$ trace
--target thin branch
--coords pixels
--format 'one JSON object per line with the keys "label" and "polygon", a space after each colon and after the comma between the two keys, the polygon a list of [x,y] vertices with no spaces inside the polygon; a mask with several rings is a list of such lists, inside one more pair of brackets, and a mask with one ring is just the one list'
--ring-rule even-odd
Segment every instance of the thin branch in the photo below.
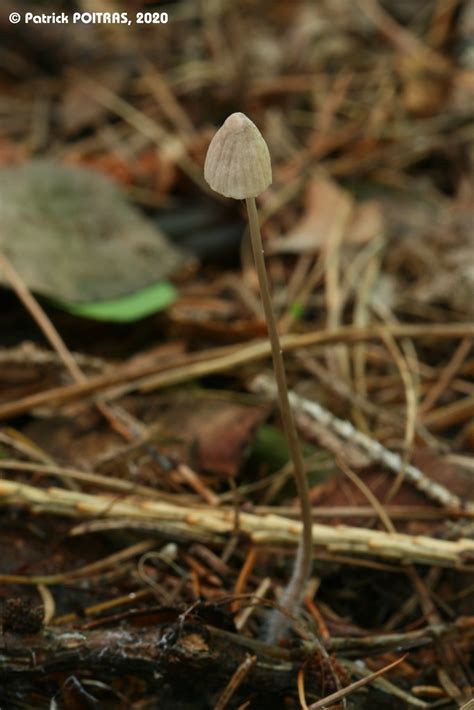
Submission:
{"label": "thin branch", "polygon": [[[122,521],[124,529],[128,523],[143,523],[148,535],[154,530],[156,534],[194,540],[211,539],[222,543],[234,532],[235,514],[234,508],[174,505],[168,502],[134,497],[116,497],[104,495],[94,495],[52,487],[44,489],[0,478],[0,505],[22,505],[37,513],[45,513],[71,517],[88,521],[92,518]],[[396,534],[356,527],[312,524],[313,545],[332,554],[345,553],[347,563],[364,556],[402,563],[429,564],[466,570],[474,570],[474,540],[463,538],[453,541],[417,535]],[[257,545],[288,546],[293,547],[299,543],[302,523],[279,515],[258,515],[240,511],[239,516],[239,532]],[[75,535],[93,531],[93,522],[87,522],[71,531]]]}
{"label": "thin branch", "polygon": [[[342,439],[360,448],[372,461],[382,463],[390,471],[397,474],[403,469],[406,480],[413,484],[416,488],[424,493],[427,497],[452,510],[465,510],[474,513],[474,502],[462,500],[442,485],[430,479],[418,468],[410,464],[404,465],[400,455],[386,448],[382,444],[356,429],[351,422],[337,418],[330,412],[317,403],[299,396],[292,392],[290,396],[290,401],[295,410],[305,414],[322,426],[334,433]],[[273,382],[265,376],[260,376],[254,380],[255,390],[274,396],[275,388]]]}
{"label": "thin branch", "polygon": [[308,708],[308,710],[317,710],[348,696],[356,690],[370,683],[377,678],[402,662],[406,657],[406,655],[373,673],[330,695],[312,704]]}
{"label": "thin branch", "polygon": [[[112,399],[135,390],[152,391],[220,372],[224,372],[236,367],[267,358],[270,354],[270,344],[266,341],[256,341],[237,347],[216,348],[211,351],[186,356],[179,365],[160,362],[132,368],[128,365],[116,368],[98,376],[89,377],[87,382],[54,388],[0,405],[0,419],[4,419],[22,414],[40,406],[51,406],[75,400],[100,392],[103,398]],[[368,341],[381,338],[381,331],[373,326],[364,327],[344,326],[338,329],[299,334],[289,334],[281,337],[281,345],[284,352],[342,342],[351,343]],[[445,339],[474,337],[474,324],[466,323],[453,323],[449,324],[393,325],[388,330],[396,338],[414,338]],[[116,385],[124,385],[121,389],[110,392]]]}

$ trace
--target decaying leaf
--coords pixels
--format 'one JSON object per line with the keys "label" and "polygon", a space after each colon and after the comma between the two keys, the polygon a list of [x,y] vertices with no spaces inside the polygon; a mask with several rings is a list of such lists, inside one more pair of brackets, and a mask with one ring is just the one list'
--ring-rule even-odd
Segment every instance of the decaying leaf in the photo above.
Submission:
{"label": "decaying leaf", "polygon": [[118,187],[104,176],[92,171],[68,167],[49,161],[33,161],[20,166],[0,170],[0,248],[11,261],[31,290],[58,300],[76,303],[86,303],[123,296],[148,286],[173,273],[185,260],[184,255],[167,242],[165,236],[124,199]]}
{"label": "decaying leaf", "polygon": [[380,235],[383,229],[383,220],[380,205],[375,201],[368,201],[357,204],[349,192],[340,187],[333,181],[317,175],[309,184],[306,195],[304,213],[302,217],[292,230],[283,238],[273,240],[270,249],[275,253],[312,253],[324,247],[332,231],[334,220],[339,218],[342,211],[350,210],[350,214],[344,236],[345,243],[363,244]]}
{"label": "decaying leaf", "polygon": [[[98,125],[107,113],[107,108],[91,97],[84,88],[86,81],[85,76],[73,74],[69,79],[62,94],[58,108],[59,120],[65,135],[71,135],[83,129],[94,125]],[[126,74],[121,67],[115,66],[113,64],[100,67],[99,74],[96,79],[111,90],[116,92],[120,91],[126,81]]]}

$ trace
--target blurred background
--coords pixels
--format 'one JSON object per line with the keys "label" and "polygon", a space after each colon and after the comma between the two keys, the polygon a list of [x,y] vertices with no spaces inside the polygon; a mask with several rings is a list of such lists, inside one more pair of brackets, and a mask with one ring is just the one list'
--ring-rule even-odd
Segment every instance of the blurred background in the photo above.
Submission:
{"label": "blurred background", "polygon": [[[316,0],[241,0],[183,0],[168,2],[65,1],[2,3],[0,25],[0,249],[42,303],[71,348],[95,355],[121,359],[153,345],[182,337],[190,349],[242,342],[265,334],[242,203],[213,194],[203,179],[203,165],[210,138],[230,113],[242,110],[258,125],[268,143],[273,163],[274,183],[258,200],[267,260],[281,332],[303,332],[349,324],[418,323],[440,325],[471,320],[474,306],[473,209],[474,3],[470,0]],[[26,340],[45,341],[3,274],[0,295],[0,345],[15,346]],[[408,360],[420,399],[430,390],[430,378],[453,357],[469,376],[468,344],[453,352],[454,342],[442,338]],[[329,372],[365,393],[367,368],[380,366],[380,355],[355,348],[355,354],[328,357]],[[467,394],[467,402],[448,424],[465,424],[472,411],[472,390],[465,384],[444,395],[448,404]],[[397,403],[401,392],[373,392],[372,396]],[[111,13],[122,12],[126,23],[110,23]],[[22,21],[13,25],[8,16],[18,10]],[[54,23],[65,12],[69,23]],[[37,19],[25,21],[27,11]]]}
{"label": "blurred background", "polygon": [[[150,285],[154,271],[127,259],[110,276],[114,288],[86,288],[101,277],[86,271],[95,262],[93,236],[82,255],[68,253],[68,261],[84,260],[80,275],[69,276],[56,247],[44,246],[33,255],[29,245],[12,248],[12,233],[23,234],[25,220],[47,221],[45,203],[59,203],[58,190],[64,182],[61,174],[41,200],[40,214],[27,215],[23,206],[31,201],[23,186],[30,178],[8,170],[42,159],[102,173],[123,188],[129,199],[180,252],[180,258],[168,261],[155,253],[149,261],[158,277],[179,278],[181,299],[168,314],[182,325],[227,320],[230,325],[220,336],[241,338],[259,331],[257,305],[248,306],[255,288],[241,205],[210,193],[201,170],[211,136],[229,113],[242,110],[259,126],[269,145],[274,167],[274,185],[259,201],[278,308],[286,330],[302,319],[335,326],[342,321],[400,318],[432,321],[461,320],[473,312],[472,218],[474,10],[473,0],[311,0],[241,0],[186,0],[164,3],[139,1],[21,2],[21,9],[9,1],[2,3],[0,22],[0,166],[3,185],[21,183],[2,195],[11,208],[7,216],[3,206],[4,246],[33,291],[70,304],[112,297]],[[2,292],[5,339],[11,344],[29,335],[28,317],[23,321],[7,293]],[[10,11],[68,14],[69,24],[9,22]],[[90,14],[126,11],[130,24],[91,23]],[[80,328],[94,328],[57,314],[73,343]],[[240,290],[240,305],[218,304],[223,287]],[[78,280],[72,293],[52,281],[63,268],[66,279]],[[333,275],[324,287],[324,270],[336,253]],[[45,181],[41,173],[29,181],[34,195]],[[81,196],[77,212],[92,211],[87,195]],[[86,22],[71,22],[74,13],[83,13]],[[110,348],[104,323],[102,348]],[[230,323],[240,318],[237,333]]]}

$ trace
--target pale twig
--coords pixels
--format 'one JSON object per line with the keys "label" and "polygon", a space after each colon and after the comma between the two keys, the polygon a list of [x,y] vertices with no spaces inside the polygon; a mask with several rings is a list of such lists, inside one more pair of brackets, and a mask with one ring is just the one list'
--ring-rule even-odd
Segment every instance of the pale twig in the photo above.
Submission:
{"label": "pale twig", "polygon": [[66,368],[69,372],[73,380],[77,382],[84,382],[86,378],[81,371],[67,347],[48,317],[37,301],[26,286],[23,280],[18,273],[9,260],[0,251],[0,268],[4,273],[10,285],[27,310],[32,316],[61,359]]}
{"label": "pale twig", "polygon": [[[327,326],[329,330],[335,329],[341,325],[341,319],[344,302],[341,285],[341,249],[345,232],[351,215],[353,211],[353,205],[350,199],[345,198],[340,204],[330,225],[329,232],[326,236],[325,249],[325,295],[327,307]],[[327,355],[329,368],[335,376],[347,381],[349,376],[349,365],[347,348],[341,345],[328,349]]]}
{"label": "pale twig", "polygon": [[364,686],[370,683],[378,677],[399,664],[406,658],[406,655],[373,673],[330,695],[308,706],[308,710],[316,710],[319,708],[323,708],[330,704],[347,696],[359,688]]}
{"label": "pale twig", "polygon": [[338,458],[337,463],[339,467],[343,472],[363,494],[371,504],[374,510],[388,532],[396,533],[396,529],[391,520],[383,505],[376,497],[370,489],[358,475],[340,458]]}
{"label": "pale twig", "polygon": [[227,706],[229,702],[256,662],[257,658],[254,654],[253,656],[247,656],[233,674],[228,684],[217,701],[214,707],[214,710],[224,710]]}
{"label": "pale twig", "polygon": [[[87,384],[87,378],[82,371],[46,313],[9,260],[0,251],[0,266],[18,297],[35,321],[58,355],[74,381],[79,385]],[[124,422],[120,410],[115,411],[107,403],[99,402],[96,406],[113,428],[127,440],[132,440],[136,432],[132,431],[128,420]],[[135,428],[139,426],[138,422]]]}
{"label": "pale twig", "polygon": [[[54,465],[54,460],[35,443],[31,441],[22,433],[20,433],[13,429],[5,428],[6,429],[0,432],[0,442],[27,458],[35,462],[46,465]],[[0,464],[6,460],[0,458]],[[28,464],[26,465],[37,465],[35,464]]]}
{"label": "pale twig", "polygon": [[196,474],[188,465],[182,463],[177,465],[177,471],[182,479],[197,493],[202,497],[205,502],[211,505],[220,505],[220,498],[207,486],[206,486],[201,477]]}
{"label": "pale twig", "polygon": [[[359,431],[348,421],[337,418],[317,403],[299,396],[292,392],[290,396],[290,401],[295,410],[305,414],[321,425],[347,442],[360,448],[372,461],[381,463],[389,470],[396,474],[403,468],[403,462],[400,455],[386,448],[382,444]],[[404,470],[406,479],[429,498],[450,509],[474,511],[474,503],[469,501],[463,501],[444,486],[430,479],[419,469],[411,464],[407,464]],[[271,380],[264,376],[260,376],[253,381],[255,389],[274,397],[275,388]]]}
{"label": "pale twig", "polygon": [[395,19],[387,12],[383,9],[377,0],[357,0],[357,3],[366,16],[372,21],[377,28],[394,46],[400,53],[410,55],[417,58],[428,66],[439,71],[446,71],[449,67],[449,61],[442,55],[425,44],[408,30],[397,23]]}
{"label": "pale twig", "polygon": [[234,617],[234,622],[237,630],[242,631],[256,608],[258,601],[264,599],[272,584],[270,577],[265,577],[261,582],[255,591],[252,596],[256,603],[245,607]]}
{"label": "pale twig", "polygon": [[[320,384],[337,394],[341,398],[353,404],[353,410],[376,418],[383,422],[399,428],[403,425],[403,418],[400,413],[391,411],[379,405],[375,404],[366,396],[357,392],[362,389],[365,393],[365,376],[363,376],[364,382],[364,388],[357,387],[357,381],[362,382],[356,373],[354,380],[354,387],[357,391],[353,391],[349,385],[341,380],[334,379],[327,370],[314,357],[310,357],[306,354],[298,354],[294,357],[310,373],[316,376]],[[417,424],[416,430],[419,437],[432,447],[436,447],[437,443],[426,431],[422,425]],[[358,344],[354,348],[354,370],[363,374],[363,369],[358,369],[358,361],[362,366],[362,357],[359,362]],[[356,421],[357,429],[361,428]],[[370,433],[363,428],[365,433]]]}
{"label": "pale twig", "polygon": [[438,431],[450,426],[464,422],[474,417],[474,395],[470,395],[433,411],[428,412],[422,419],[424,425],[429,427],[432,431]]}
{"label": "pale twig", "polygon": [[[116,498],[104,495],[94,495],[52,487],[44,489],[0,478],[0,501],[2,505],[24,506],[38,513],[67,516],[88,521],[93,517],[119,521],[125,519],[144,523],[158,534],[198,541],[211,537],[218,543],[223,541],[234,532],[235,512],[233,508],[177,505],[162,501],[131,497]],[[355,527],[312,524],[313,544],[331,554],[345,553],[348,563],[362,555],[389,560],[393,562],[429,564],[460,569],[474,569],[474,544],[474,540],[462,538],[454,541],[433,538],[426,536],[388,533],[381,531]],[[257,545],[278,545],[294,547],[300,539],[302,526],[300,522],[277,515],[259,515],[239,511],[239,532]],[[72,535],[88,531],[91,523],[87,522],[73,529]]]}
{"label": "pale twig", "polygon": [[[57,352],[45,349],[41,345],[31,341],[25,341],[11,348],[0,349],[0,365],[5,364],[16,363],[23,366],[26,364],[38,365],[42,366],[47,365],[56,365],[61,364],[61,360],[58,355]],[[73,356],[76,363],[81,367],[85,367],[99,372],[103,372],[111,365],[102,358],[81,353],[75,352]]]}
{"label": "pale twig", "polygon": [[[150,486],[146,486],[114,476],[107,476],[100,474],[54,465],[5,459],[0,459],[0,470],[30,472],[36,476],[59,476],[62,480],[67,479],[81,481],[102,488],[119,491],[133,495],[138,495],[164,500],[175,501],[176,495],[157,490]],[[181,496],[179,500],[184,500]]]}
{"label": "pale twig", "polygon": [[[138,600],[153,595],[153,590],[149,588],[143,588],[129,593],[92,605],[81,610],[80,615],[86,618],[97,615],[114,608],[118,606],[122,607],[131,604],[135,604]],[[52,619],[52,625],[68,624],[79,619],[79,614],[72,612]]]}
{"label": "pale twig", "polygon": [[43,584],[38,584],[37,587],[38,592],[41,597],[43,604],[43,625],[49,625],[55,614],[56,606],[54,598],[49,587]]}
{"label": "pale twig", "polygon": [[165,77],[151,61],[142,55],[141,60],[145,73],[142,77],[142,81],[149,89],[155,98],[158,106],[165,115],[174,125],[178,133],[185,137],[192,135],[195,131],[193,124],[187,112],[182,106],[171,89]]}
{"label": "pale twig", "polygon": [[[377,240],[377,248],[375,252],[370,252],[371,256],[360,278],[360,285],[355,295],[355,301],[353,319],[354,324],[360,326],[366,326],[369,320],[369,307],[374,287],[379,277],[381,262],[381,240]],[[352,355],[354,374],[354,397],[352,411],[352,417],[356,425],[368,434],[370,430],[364,413],[365,409],[361,406],[360,401],[367,402],[366,372],[366,347],[365,343],[355,344]]]}
{"label": "pale twig", "polygon": [[[244,592],[247,581],[254,568],[257,558],[257,553],[255,548],[251,547],[248,552],[239,573],[237,580],[236,580],[234,592],[237,597]],[[238,611],[240,607],[240,601],[235,601],[232,607],[233,611]]]}
{"label": "pale twig", "polygon": [[441,372],[439,377],[427,393],[419,408],[419,414],[423,416],[432,408],[454,377],[464,361],[472,346],[472,340],[465,338],[460,343],[449,362]]}
{"label": "pale twig", "polygon": [[[404,453],[402,459],[402,463],[397,476],[386,497],[386,502],[389,502],[396,494],[404,480],[406,468],[411,457],[411,453],[416,430],[417,408],[418,401],[416,388],[414,382],[414,378],[405,358],[401,352],[395,339],[383,328],[383,338],[388,351],[391,355],[398,368],[404,387],[406,406],[404,445]],[[402,341],[409,344],[412,341]]]}
{"label": "pale twig", "polygon": [[[103,399],[113,399],[138,389],[149,391],[189,381],[202,376],[226,371],[239,366],[267,358],[270,354],[270,344],[265,341],[256,341],[242,346],[217,348],[209,352],[187,355],[179,365],[161,362],[151,365],[131,367],[129,365],[118,367],[103,374],[89,377],[87,382],[54,388],[0,405],[0,419],[19,415],[38,407],[72,401],[100,391]],[[319,331],[302,334],[287,334],[280,339],[283,351],[289,351],[341,342],[353,343],[381,339],[380,329],[372,326],[362,328],[351,326],[343,326],[333,331]],[[438,324],[406,324],[389,326],[390,333],[396,338],[408,337],[413,338],[446,339],[469,337],[474,337],[474,325],[469,323]]]}
{"label": "pale twig", "polygon": [[186,148],[181,138],[168,132],[154,120],[105,86],[92,79],[81,74],[82,86],[89,96],[105,107],[119,116],[130,125],[160,147],[163,152],[178,165],[185,174],[205,192],[210,191],[202,176],[202,170],[187,154]]}

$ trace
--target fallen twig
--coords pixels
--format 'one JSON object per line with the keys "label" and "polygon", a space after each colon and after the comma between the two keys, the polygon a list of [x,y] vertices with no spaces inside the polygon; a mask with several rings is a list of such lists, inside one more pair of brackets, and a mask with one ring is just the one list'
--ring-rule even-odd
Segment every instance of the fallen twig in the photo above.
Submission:
{"label": "fallen twig", "polygon": [[[0,502],[4,505],[22,505],[37,513],[47,513],[78,518],[125,519],[146,522],[147,534],[151,532],[149,523],[154,523],[156,533],[194,540],[211,539],[215,541],[233,533],[235,524],[235,509],[229,508],[178,506],[166,502],[133,497],[117,498],[105,495],[93,495],[53,487],[45,489],[3,479],[0,483]],[[330,553],[344,553],[356,558],[360,555],[397,561],[403,564],[411,563],[436,565],[467,570],[474,570],[474,540],[464,539],[449,541],[423,536],[413,536],[346,526],[331,526],[313,524],[313,544]],[[239,511],[239,532],[257,545],[297,545],[301,531],[301,522],[275,515],[257,515]],[[77,526],[72,533],[77,535],[99,529],[103,520]],[[7,582],[7,575],[0,578]]]}
{"label": "fallen twig", "polygon": [[[209,352],[187,355],[179,365],[160,362],[151,365],[130,367],[126,365],[97,376],[89,377],[87,382],[54,388],[0,405],[0,419],[4,419],[22,414],[40,406],[51,406],[75,400],[100,392],[103,399],[114,399],[126,393],[140,389],[150,391],[189,381],[202,376],[226,371],[239,366],[267,358],[270,354],[270,345],[265,341],[256,341],[237,347],[216,348]],[[338,329],[301,334],[290,334],[282,336],[281,343],[283,350],[288,351],[341,342],[352,343],[382,338],[380,329],[372,326],[364,327],[344,326]],[[469,323],[438,324],[424,324],[392,325],[386,329],[395,338],[424,338],[445,339],[474,337],[474,325]]]}
{"label": "fallen twig", "polygon": [[335,692],[328,696],[308,706],[308,710],[316,710],[343,698],[350,694],[359,688],[364,686],[376,679],[376,678],[402,662],[406,656],[404,656],[386,666],[381,669],[366,676],[344,688]]}
{"label": "fallen twig", "polygon": [[[317,403],[299,396],[292,392],[290,396],[290,402],[296,410],[307,415],[319,424],[327,428],[345,441],[357,446],[373,461],[381,463],[394,473],[399,474],[402,470],[406,479],[429,498],[450,509],[474,511],[474,503],[462,500],[442,485],[432,480],[419,469],[411,464],[405,464],[400,455],[385,448],[382,444],[356,429],[351,422],[337,418]],[[255,381],[255,389],[273,396],[275,390],[272,381],[265,376],[259,376]]]}

